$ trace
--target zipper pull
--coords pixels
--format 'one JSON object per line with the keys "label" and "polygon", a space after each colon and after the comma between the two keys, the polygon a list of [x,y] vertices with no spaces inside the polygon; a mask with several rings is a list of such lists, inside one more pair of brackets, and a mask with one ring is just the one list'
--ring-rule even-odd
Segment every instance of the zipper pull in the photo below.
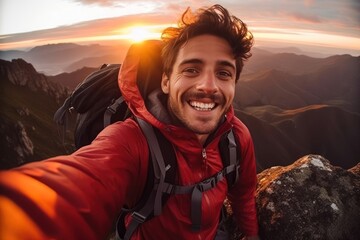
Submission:
{"label": "zipper pull", "polygon": [[207,149],[203,148],[202,153],[203,160],[205,160],[207,157],[206,150]]}

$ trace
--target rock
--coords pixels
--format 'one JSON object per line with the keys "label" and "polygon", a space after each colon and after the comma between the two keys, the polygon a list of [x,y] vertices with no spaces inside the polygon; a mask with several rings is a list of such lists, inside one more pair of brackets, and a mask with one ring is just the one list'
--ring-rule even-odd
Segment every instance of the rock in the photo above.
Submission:
{"label": "rock", "polygon": [[360,163],[357,164],[357,165],[350,169],[348,170],[351,172],[357,175],[360,175]]}
{"label": "rock", "polygon": [[360,178],[359,171],[351,170],[348,171],[341,168],[332,166],[327,159],[317,155],[308,155],[285,167],[273,167],[262,172],[258,176],[257,198],[256,199],[258,214],[260,233],[261,240],[272,239],[280,240],[325,239],[329,240],[342,239],[352,240],[359,239],[360,233],[359,222],[360,224]]}
{"label": "rock", "polygon": [[28,88],[34,92],[43,92],[49,96],[53,97],[60,103],[64,97],[69,95],[69,90],[63,86],[59,84],[49,81],[45,75],[37,72],[33,65],[29,63],[22,59],[15,59],[10,62],[0,59],[0,77],[1,81],[8,81],[14,85],[19,86],[24,86]]}
{"label": "rock", "polygon": [[34,147],[33,143],[30,139],[22,122],[19,121],[15,123],[12,123],[7,120],[3,118],[0,118],[0,131],[2,135],[1,144],[2,155],[0,159],[1,166],[0,168],[2,169],[7,166],[12,165],[9,163],[13,163],[13,165],[17,166],[29,161],[33,157],[34,153]]}

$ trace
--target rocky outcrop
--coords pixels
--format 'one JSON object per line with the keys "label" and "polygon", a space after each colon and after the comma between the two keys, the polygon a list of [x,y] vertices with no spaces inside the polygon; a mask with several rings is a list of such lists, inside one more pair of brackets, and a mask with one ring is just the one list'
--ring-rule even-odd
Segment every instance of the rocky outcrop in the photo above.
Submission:
{"label": "rocky outcrop", "polygon": [[37,72],[33,66],[22,59],[16,59],[11,61],[11,62],[0,59],[0,77],[1,81],[8,81],[15,85],[20,86],[24,86],[28,87],[31,91],[38,92],[43,92],[51,97],[55,98],[58,102],[62,101],[65,96],[68,96],[69,92],[66,88],[60,85],[53,82],[49,81],[45,75]]}
{"label": "rocky outcrop", "polygon": [[273,167],[258,174],[257,201],[258,216],[260,227],[260,236],[262,240],[272,239],[279,240],[302,240],[315,239],[338,240],[343,239],[352,240],[359,239],[360,233],[359,222],[360,224],[360,185],[359,164],[349,171],[331,165],[328,160],[318,155],[308,155],[285,167]]}
{"label": "rocky outcrop", "polygon": [[2,133],[2,137],[0,142],[1,144],[2,154],[6,155],[1,157],[1,163],[6,166],[11,163],[3,163],[3,161],[11,161],[13,166],[14,165],[18,166],[28,161],[33,158],[34,151],[34,147],[33,143],[29,137],[27,132],[22,122],[19,121],[16,123],[11,124],[10,122],[0,117],[0,132]]}
{"label": "rocky outcrop", "polygon": [[46,158],[56,155],[64,154],[64,148],[59,135],[59,130],[53,120],[53,115],[68,95],[68,90],[60,85],[56,83],[49,81],[45,75],[37,72],[32,65],[20,59],[10,61],[0,60],[0,126],[0,147],[1,151],[0,162],[0,169],[5,169],[15,167],[21,164]]}

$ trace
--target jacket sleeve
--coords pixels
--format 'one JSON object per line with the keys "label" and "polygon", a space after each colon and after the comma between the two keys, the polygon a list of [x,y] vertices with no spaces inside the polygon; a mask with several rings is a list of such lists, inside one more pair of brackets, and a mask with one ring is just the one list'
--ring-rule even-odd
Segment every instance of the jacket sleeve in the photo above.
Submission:
{"label": "jacket sleeve", "polygon": [[123,204],[131,205],[141,195],[144,185],[147,169],[147,160],[148,153],[145,139],[136,125],[129,120],[130,124],[115,124],[107,128],[90,144],[67,156],[59,156],[39,162],[31,163],[15,169],[0,172],[0,239],[105,239],[111,228],[113,221],[117,216]]}
{"label": "jacket sleeve", "polygon": [[235,218],[238,223],[241,230],[246,236],[254,236],[258,235],[258,225],[255,201],[255,194],[257,182],[256,168],[256,164],[253,144],[252,139],[248,130],[244,124],[240,122],[240,124],[235,124],[241,128],[236,127],[236,133],[241,146],[241,157],[239,173],[239,178],[235,185],[230,189],[228,196],[229,199],[232,204],[232,206]]}

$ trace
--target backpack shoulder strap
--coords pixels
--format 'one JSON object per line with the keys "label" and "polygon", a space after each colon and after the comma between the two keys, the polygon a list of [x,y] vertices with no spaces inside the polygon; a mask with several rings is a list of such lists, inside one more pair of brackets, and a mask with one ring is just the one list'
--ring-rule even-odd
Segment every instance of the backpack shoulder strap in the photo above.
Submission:
{"label": "backpack shoulder strap", "polygon": [[[149,162],[148,175],[144,192],[140,200],[133,209],[123,209],[116,225],[116,235],[117,239],[129,239],[138,226],[150,218],[154,215],[160,215],[161,213],[163,203],[167,200],[168,195],[164,196],[162,191],[165,181],[168,182],[174,183],[175,181],[177,166],[176,156],[172,145],[161,133],[158,129],[154,128],[148,123],[140,118],[136,118],[136,119],[146,138],[148,143],[150,153]],[[125,215],[130,212],[132,212],[132,218],[127,228],[125,230],[124,219]]]}
{"label": "backpack shoulder strap", "polygon": [[219,143],[219,146],[221,157],[223,164],[224,168],[228,168],[231,166],[235,165],[236,167],[236,171],[233,171],[226,175],[227,183],[228,181],[228,187],[230,188],[231,187],[235,184],[238,179],[240,164],[241,152],[241,148],[240,143],[236,140],[235,136],[234,131],[232,128],[228,133],[223,136]]}
{"label": "backpack shoulder strap", "polygon": [[[156,130],[148,123],[141,119],[137,120],[147,139],[149,146],[152,165],[149,163],[153,168],[154,180],[149,182],[153,183],[151,193],[141,198],[146,200],[142,207],[137,211],[132,211],[132,218],[128,227],[125,231],[124,237],[120,238],[118,228],[117,230],[117,239],[129,239],[138,226],[147,220],[153,215],[160,215],[163,201],[162,197],[164,192],[168,196],[172,194],[191,194],[191,209],[192,231],[199,231],[201,227],[201,205],[202,193],[214,187],[226,176],[230,188],[237,180],[239,165],[239,153],[233,130],[224,136],[219,143],[220,151],[224,167],[221,171],[211,177],[193,185],[181,186],[174,184],[174,180],[176,173],[176,156],[171,144],[163,137],[161,133],[156,133]],[[166,162],[163,156],[168,155],[167,152],[172,152],[172,156],[166,158]],[[167,177],[169,174],[173,179],[168,181]],[[174,162],[169,164],[169,160]],[[159,143],[159,142],[161,142],[161,149]],[[170,171],[168,175],[167,171]]]}

